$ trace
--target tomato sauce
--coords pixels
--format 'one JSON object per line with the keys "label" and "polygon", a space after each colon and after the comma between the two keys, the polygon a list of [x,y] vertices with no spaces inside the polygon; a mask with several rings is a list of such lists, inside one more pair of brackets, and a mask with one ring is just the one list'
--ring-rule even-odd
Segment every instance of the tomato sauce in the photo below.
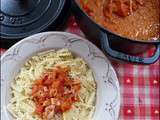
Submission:
{"label": "tomato sauce", "polygon": [[103,26],[107,29],[115,33],[128,38],[138,40],[148,40],[152,39],[157,40],[160,38],[160,0],[80,0],[80,3],[82,7],[88,14],[90,16],[98,23]]}
{"label": "tomato sauce", "polygon": [[52,68],[54,69],[45,73],[44,73],[40,79],[35,81],[32,87],[32,93],[31,95],[33,100],[36,105],[36,108],[35,113],[43,119],[52,119],[56,114],[60,114],[69,110],[72,108],[72,104],[79,101],[79,99],[78,94],[81,88],[81,84],[79,80],[78,79],[74,79],[70,77],[69,76],[70,68],[66,67],[67,68],[57,67],[56,68]]}

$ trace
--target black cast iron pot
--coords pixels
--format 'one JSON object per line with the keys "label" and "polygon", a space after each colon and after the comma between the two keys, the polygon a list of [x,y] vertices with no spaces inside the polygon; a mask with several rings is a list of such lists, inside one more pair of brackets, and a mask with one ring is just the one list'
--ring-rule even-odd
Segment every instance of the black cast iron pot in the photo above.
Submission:
{"label": "black cast iron pot", "polygon": [[67,19],[70,14],[70,4],[71,6],[70,0],[1,0],[0,15],[0,37],[1,47],[6,48],[10,47],[12,45],[23,38],[40,32],[47,31],[60,30],[67,20]]}
{"label": "black cast iron pot", "polygon": [[[146,42],[129,39],[122,36],[120,36],[114,33],[99,25],[86,14],[88,13],[85,13],[79,5],[79,4],[76,0],[72,0],[72,10],[76,19],[77,22],[80,27],[88,38],[94,42],[99,42],[104,52],[114,58],[130,62],[144,64],[149,64],[153,63],[159,59],[160,55],[160,40],[155,41],[151,40]],[[140,57],[136,56],[136,54],[141,53],[153,47],[154,47],[155,47],[155,51],[153,55],[149,57]],[[100,39],[100,43],[99,41]]]}

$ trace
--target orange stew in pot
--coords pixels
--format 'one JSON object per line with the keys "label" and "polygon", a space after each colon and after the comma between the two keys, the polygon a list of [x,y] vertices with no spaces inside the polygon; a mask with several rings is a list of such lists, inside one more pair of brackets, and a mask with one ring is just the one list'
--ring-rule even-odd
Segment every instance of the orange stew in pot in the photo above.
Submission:
{"label": "orange stew in pot", "polygon": [[157,40],[160,38],[160,0],[80,0],[80,3],[82,7],[88,14],[90,16],[98,23],[106,28],[111,31],[122,36],[124,36],[131,39],[142,40],[148,40],[152,39]]}

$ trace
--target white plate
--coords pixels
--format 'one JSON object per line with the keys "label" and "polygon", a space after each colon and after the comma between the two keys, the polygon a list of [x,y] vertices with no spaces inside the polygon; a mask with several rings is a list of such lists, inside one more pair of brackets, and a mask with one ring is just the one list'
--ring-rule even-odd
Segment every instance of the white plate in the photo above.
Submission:
{"label": "white plate", "polygon": [[42,51],[50,49],[67,48],[74,53],[85,60],[93,71],[94,72],[94,76],[97,84],[97,89],[96,108],[93,120],[117,120],[119,115],[120,105],[120,92],[118,80],[114,70],[110,63],[103,53],[94,45],[90,42],[78,36],[69,33],[61,32],[47,32],[43,33],[40,33],[26,38],[19,42],[4,53],[1,58],[1,120],[13,120],[12,116],[8,112],[6,107],[8,103],[11,96],[10,95],[10,84],[21,68],[26,60],[26,59],[39,52]]}

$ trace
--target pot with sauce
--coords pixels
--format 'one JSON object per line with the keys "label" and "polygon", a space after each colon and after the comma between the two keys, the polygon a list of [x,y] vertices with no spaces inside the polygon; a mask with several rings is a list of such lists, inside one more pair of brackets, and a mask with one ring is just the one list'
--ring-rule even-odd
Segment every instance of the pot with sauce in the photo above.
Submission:
{"label": "pot with sauce", "polygon": [[[160,8],[159,10],[160,4],[160,0],[72,0],[72,8],[77,22],[80,27],[89,39],[93,39],[93,42],[99,43],[105,53],[115,58],[131,62],[145,64],[150,64],[154,62],[159,59],[160,55]],[[155,51],[153,55],[149,57],[140,57],[136,55],[154,47]]]}

